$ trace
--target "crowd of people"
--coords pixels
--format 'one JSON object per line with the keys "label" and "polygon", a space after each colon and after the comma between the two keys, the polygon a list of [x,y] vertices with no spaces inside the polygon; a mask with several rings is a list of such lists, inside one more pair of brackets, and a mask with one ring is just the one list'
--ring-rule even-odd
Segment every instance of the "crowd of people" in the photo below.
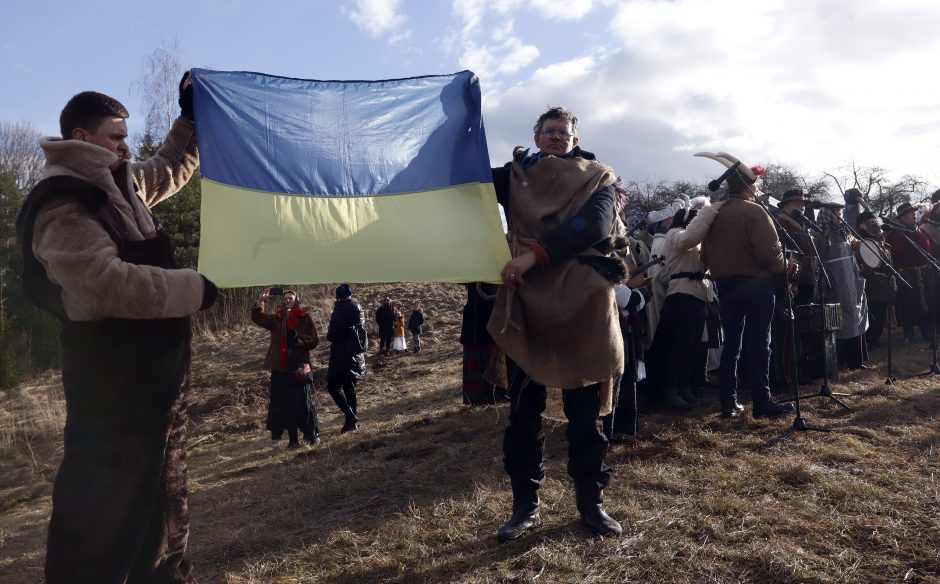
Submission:
{"label": "crowd of people", "polygon": [[[760,171],[725,153],[702,153],[726,169],[708,188],[725,193],[720,201],[682,199],[648,216],[648,230],[631,239],[621,216],[625,192],[613,170],[579,145],[577,116],[556,106],[539,116],[532,130],[536,151],[517,147],[507,165],[491,169],[497,198],[505,211],[512,259],[500,270],[500,283],[468,283],[462,330],[464,402],[475,406],[509,402],[502,457],[512,490],[512,513],[496,534],[500,543],[515,539],[541,524],[539,490],[545,480],[543,414],[549,392],[559,392],[567,420],[568,470],[580,519],[596,535],[618,535],[622,527],[604,509],[604,492],[614,473],[605,461],[610,442],[638,434],[637,414],[645,406],[687,411],[697,402],[709,369],[718,369],[722,418],[740,416],[739,388],[748,390],[754,417],[785,415],[791,407],[775,400],[771,390],[827,373],[832,361],[848,368],[865,367],[867,344],[877,342],[894,306],[906,340],[914,342],[914,327],[929,335],[935,306],[933,262],[940,249],[940,191],[919,227],[916,206],[899,206],[887,237],[859,192],[845,192],[846,205],[814,202],[799,191],[789,191],[773,206],[757,190]],[[192,339],[190,317],[216,302],[217,287],[194,270],[177,268],[169,238],[148,208],[182,189],[198,167],[191,81],[188,73],[180,83],[180,114],[159,151],[145,162],[131,162],[127,143],[127,110],[113,98],[92,91],[75,95],[61,112],[61,138],[42,140],[47,162],[42,181],[28,194],[17,222],[26,296],[62,321],[63,379],[67,409],[64,455],[54,486],[45,573],[47,582],[192,582],[192,572],[184,556],[189,530],[186,457],[186,407]],[[320,341],[313,319],[294,290],[269,289],[251,309],[251,320],[271,333],[263,365],[271,373],[267,428],[275,441],[287,433],[291,448],[320,442],[311,355]],[[364,377],[369,343],[364,312],[348,284],[338,285],[326,335],[330,347],[325,386],[343,417],[342,433],[359,428],[357,385]],[[388,297],[374,311],[380,358],[408,348],[403,311]],[[407,322],[414,353],[419,352],[426,315],[415,305]]]}

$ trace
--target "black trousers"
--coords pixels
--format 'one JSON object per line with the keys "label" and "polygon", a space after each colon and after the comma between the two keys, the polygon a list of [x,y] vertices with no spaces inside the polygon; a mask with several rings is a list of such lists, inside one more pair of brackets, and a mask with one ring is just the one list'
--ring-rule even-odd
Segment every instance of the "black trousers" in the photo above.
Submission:
{"label": "black trousers", "polygon": [[706,318],[706,303],[688,294],[672,294],[665,299],[656,333],[649,352],[649,363],[654,381],[661,395],[671,390],[682,388],[692,388],[694,383],[701,383],[704,371],[704,364],[700,361],[702,344],[701,340]]}
{"label": "black trousers", "polygon": [[192,582],[191,568],[184,558],[189,532],[186,454],[187,395],[189,386],[190,338],[188,319],[168,319],[164,321],[128,321],[114,320],[64,324],[62,331],[63,361],[62,374],[67,413],[64,435],[64,455],[54,483],[44,576],[49,584],[140,584]]}
{"label": "black trousers", "polygon": [[383,327],[379,327],[379,333],[380,341],[379,348],[380,350],[391,349],[393,337],[393,330],[390,325],[387,329]]}
{"label": "black trousers", "polygon": [[[544,482],[544,434],[542,430],[542,413],[545,409],[546,387],[528,378],[524,371],[507,357],[510,407],[509,424],[504,435],[504,468],[514,482],[530,483],[537,487]],[[602,490],[608,484],[613,473],[612,469],[603,466],[608,447],[608,441],[602,430],[600,414],[599,384],[594,384],[586,387],[562,390],[564,409],[568,422],[566,434],[568,441],[568,473],[577,484]]]}
{"label": "black trousers", "polygon": [[328,376],[327,383],[327,388],[332,398],[341,411],[347,415],[351,412],[354,417],[357,413],[356,379],[349,377],[342,377]]}

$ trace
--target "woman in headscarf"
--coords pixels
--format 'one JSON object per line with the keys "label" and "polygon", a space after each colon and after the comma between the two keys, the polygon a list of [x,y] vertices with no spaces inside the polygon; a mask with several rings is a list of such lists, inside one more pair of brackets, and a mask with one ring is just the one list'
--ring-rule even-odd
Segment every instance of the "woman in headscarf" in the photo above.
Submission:
{"label": "woman in headscarf", "polygon": [[313,395],[312,371],[310,363],[310,353],[318,344],[318,335],[312,319],[307,311],[302,308],[296,292],[292,290],[284,291],[281,302],[274,314],[264,313],[264,303],[270,296],[270,289],[264,292],[251,311],[251,320],[257,325],[270,331],[270,341],[264,366],[271,371],[270,396],[267,419],[267,428],[270,432],[272,440],[280,440],[286,430],[289,437],[289,448],[299,447],[298,430],[300,430],[308,444],[319,443],[319,430]]}

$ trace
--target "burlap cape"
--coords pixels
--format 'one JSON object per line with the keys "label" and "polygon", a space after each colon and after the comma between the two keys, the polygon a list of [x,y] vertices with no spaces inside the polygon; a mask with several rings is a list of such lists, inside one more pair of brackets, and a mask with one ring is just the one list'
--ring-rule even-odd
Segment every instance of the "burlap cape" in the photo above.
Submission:
{"label": "burlap cape", "polygon": [[[503,285],[499,287],[493,312],[487,328],[499,348],[526,372],[529,378],[549,388],[578,388],[597,383],[601,384],[601,415],[611,412],[611,383],[622,374],[624,366],[623,343],[612,284],[590,267],[579,262],[577,255],[542,267],[535,267],[524,275],[524,285],[513,291]],[[581,158],[546,157],[527,168],[523,166],[521,153],[517,153],[511,166],[510,179],[510,203],[507,212],[510,247],[514,258],[523,253],[543,234],[576,215],[595,192],[614,183],[615,175],[611,168],[598,162]],[[597,250],[587,249],[580,255],[598,255]]]}

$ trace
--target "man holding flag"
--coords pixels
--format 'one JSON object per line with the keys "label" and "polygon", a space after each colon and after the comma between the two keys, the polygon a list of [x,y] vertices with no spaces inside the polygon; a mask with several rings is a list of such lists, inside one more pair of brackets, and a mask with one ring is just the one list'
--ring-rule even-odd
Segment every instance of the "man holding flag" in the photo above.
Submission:
{"label": "man holding flag", "polygon": [[600,416],[610,412],[612,381],[623,373],[624,353],[612,283],[583,260],[602,255],[592,247],[612,234],[615,214],[615,172],[578,147],[577,118],[565,108],[555,106],[540,116],[533,130],[537,153],[517,148],[511,163],[492,172],[497,195],[506,212],[512,258],[501,271],[502,282],[488,328],[496,343],[506,353],[511,409],[504,440],[504,465],[512,483],[513,501],[512,517],[500,528],[496,538],[502,542],[520,537],[525,531],[540,524],[538,490],[544,480],[542,414],[548,387],[561,389],[568,423],[569,462],[567,471],[574,481],[577,507],[584,523],[597,535],[621,534],[621,526],[603,510],[603,492],[613,473],[603,463],[609,444],[602,430]]}
{"label": "man holding flag", "polygon": [[184,559],[189,527],[185,450],[191,333],[190,316],[216,301],[217,287],[194,270],[177,268],[170,239],[148,208],[181,190],[199,165],[193,121],[193,100],[188,73],[180,84],[181,117],[176,120],[160,150],[146,162],[130,162],[125,107],[107,95],[88,91],[75,95],[60,113],[61,138],[46,138],[40,143],[47,158],[42,180],[26,197],[16,226],[24,258],[24,288],[28,299],[61,320],[62,374],[67,413],[64,435],[64,455],[54,485],[45,572],[47,583],[192,582],[191,569]]}

